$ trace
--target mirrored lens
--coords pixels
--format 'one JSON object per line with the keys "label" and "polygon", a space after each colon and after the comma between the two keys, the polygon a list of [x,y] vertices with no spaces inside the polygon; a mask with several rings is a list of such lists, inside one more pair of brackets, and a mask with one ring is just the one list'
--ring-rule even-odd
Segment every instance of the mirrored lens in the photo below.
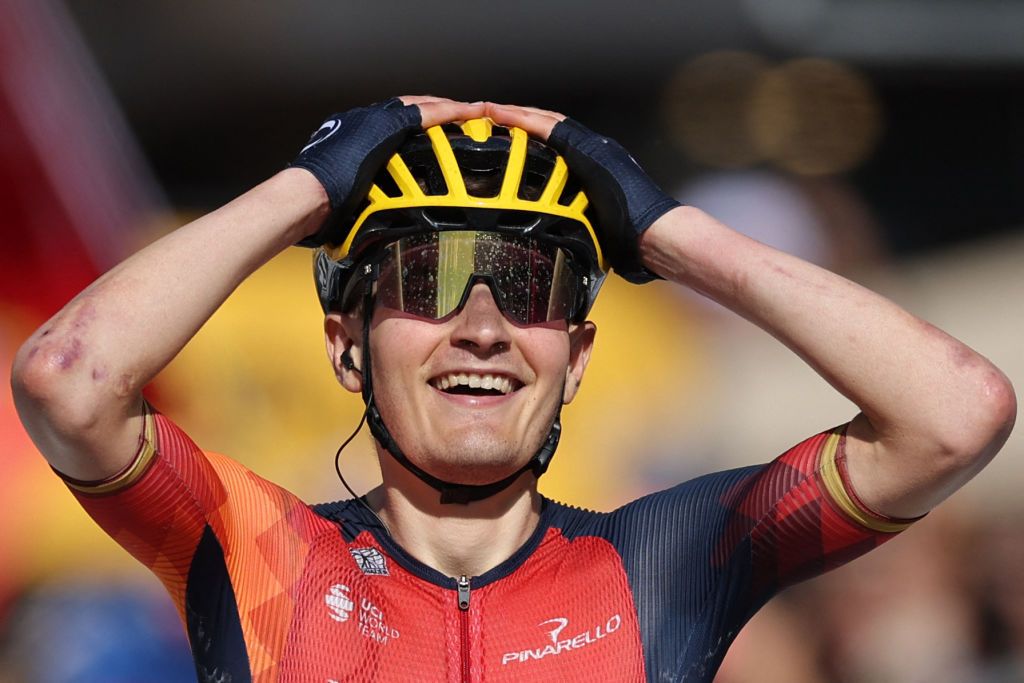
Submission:
{"label": "mirrored lens", "polygon": [[380,266],[377,284],[377,299],[383,305],[429,319],[441,319],[455,312],[464,304],[471,283],[483,281],[489,285],[499,307],[506,316],[522,325],[571,318],[581,282],[569,266],[565,252],[556,247],[529,239],[481,231],[451,231],[412,236],[389,245]]}

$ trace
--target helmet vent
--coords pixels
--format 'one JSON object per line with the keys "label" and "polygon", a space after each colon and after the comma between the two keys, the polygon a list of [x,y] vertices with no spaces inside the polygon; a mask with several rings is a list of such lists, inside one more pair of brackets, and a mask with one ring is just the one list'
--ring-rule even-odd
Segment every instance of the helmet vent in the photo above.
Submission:
{"label": "helmet vent", "polygon": [[402,193],[399,187],[389,171],[386,167],[377,174],[374,183],[389,197],[400,197]]}
{"label": "helmet vent", "polygon": [[530,147],[530,153],[526,157],[522,176],[517,194],[519,198],[528,201],[535,201],[541,197],[555,166],[555,156],[546,148],[532,140],[528,143]]}
{"label": "helmet vent", "polygon": [[503,151],[492,151],[457,149],[454,152],[467,193],[471,196],[484,198],[497,197],[500,192],[509,156]]}
{"label": "helmet vent", "polygon": [[570,176],[558,200],[558,204],[569,206],[578,194],[582,191],[582,187],[578,180],[574,177]]}
{"label": "helmet vent", "polygon": [[432,225],[436,227],[443,226],[465,226],[468,222],[465,210],[457,207],[424,207],[422,210],[423,217]]}
{"label": "helmet vent", "polygon": [[526,230],[533,228],[540,222],[541,218],[537,213],[528,211],[512,210],[501,211],[497,219],[497,225],[503,228],[519,229]]}
{"label": "helmet vent", "polygon": [[[429,147],[424,148],[421,141],[419,148],[406,155],[403,155],[410,172],[425,195],[430,196],[438,196],[447,194],[448,188],[438,160]],[[415,136],[426,141],[426,135]]]}

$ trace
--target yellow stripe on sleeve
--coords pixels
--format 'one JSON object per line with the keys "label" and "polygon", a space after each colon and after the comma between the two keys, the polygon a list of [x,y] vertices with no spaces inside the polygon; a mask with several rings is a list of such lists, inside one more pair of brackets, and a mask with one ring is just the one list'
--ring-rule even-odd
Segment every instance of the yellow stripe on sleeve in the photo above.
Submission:
{"label": "yellow stripe on sleeve", "polygon": [[138,449],[132,461],[123,470],[108,478],[92,482],[73,479],[58,473],[69,487],[77,491],[93,495],[107,494],[115,492],[128,487],[143,475],[154,458],[156,453],[156,427],[154,414],[148,403],[144,403],[145,411],[143,429],[140,434]]}
{"label": "yellow stripe on sleeve", "polygon": [[882,517],[858,504],[848,490],[839,471],[836,460],[843,434],[837,430],[829,435],[822,449],[819,459],[820,473],[829,497],[850,518],[868,529],[885,533],[897,533],[909,527],[915,520],[896,520]]}

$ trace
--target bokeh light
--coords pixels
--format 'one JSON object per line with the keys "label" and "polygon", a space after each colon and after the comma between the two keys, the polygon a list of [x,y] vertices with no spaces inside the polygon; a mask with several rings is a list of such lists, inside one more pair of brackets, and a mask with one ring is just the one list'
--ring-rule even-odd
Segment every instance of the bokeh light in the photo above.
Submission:
{"label": "bokeh light", "polygon": [[663,116],[670,139],[687,157],[702,165],[731,170],[767,162],[792,173],[807,175],[837,174],[853,169],[871,155],[883,127],[879,102],[868,80],[850,66],[823,59],[798,59],[775,64],[754,53],[723,51],[702,55],[682,65],[666,86],[663,95]]}
{"label": "bokeh light", "polygon": [[755,140],[749,121],[750,113],[758,85],[770,67],[767,60],[754,54],[734,51],[722,51],[700,56],[681,66],[665,88],[663,112],[670,139],[691,159],[705,165],[722,168],[736,168],[753,164],[764,158]]}
{"label": "bokeh light", "polygon": [[852,169],[867,158],[873,149],[881,130],[881,116],[877,100],[868,81],[854,70],[839,63],[821,59],[800,59],[779,65],[762,74],[753,93],[749,119],[752,137],[762,154],[786,170],[805,175],[835,174]]}

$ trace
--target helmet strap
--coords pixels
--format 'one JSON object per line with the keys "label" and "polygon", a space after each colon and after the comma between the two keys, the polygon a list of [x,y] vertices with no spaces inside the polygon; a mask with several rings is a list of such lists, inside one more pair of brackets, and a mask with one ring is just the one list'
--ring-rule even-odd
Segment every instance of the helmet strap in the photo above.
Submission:
{"label": "helmet strap", "polygon": [[541,446],[528,463],[512,474],[498,481],[486,484],[461,484],[442,480],[424,471],[408,459],[390,433],[374,401],[372,382],[372,366],[369,341],[370,323],[374,307],[373,278],[366,280],[363,302],[363,344],[362,395],[366,408],[366,417],[372,435],[398,463],[422,481],[440,493],[440,504],[466,504],[488,498],[507,488],[526,472],[531,471],[537,479],[546,471],[557,447],[561,431],[559,406],[548,434]]}

